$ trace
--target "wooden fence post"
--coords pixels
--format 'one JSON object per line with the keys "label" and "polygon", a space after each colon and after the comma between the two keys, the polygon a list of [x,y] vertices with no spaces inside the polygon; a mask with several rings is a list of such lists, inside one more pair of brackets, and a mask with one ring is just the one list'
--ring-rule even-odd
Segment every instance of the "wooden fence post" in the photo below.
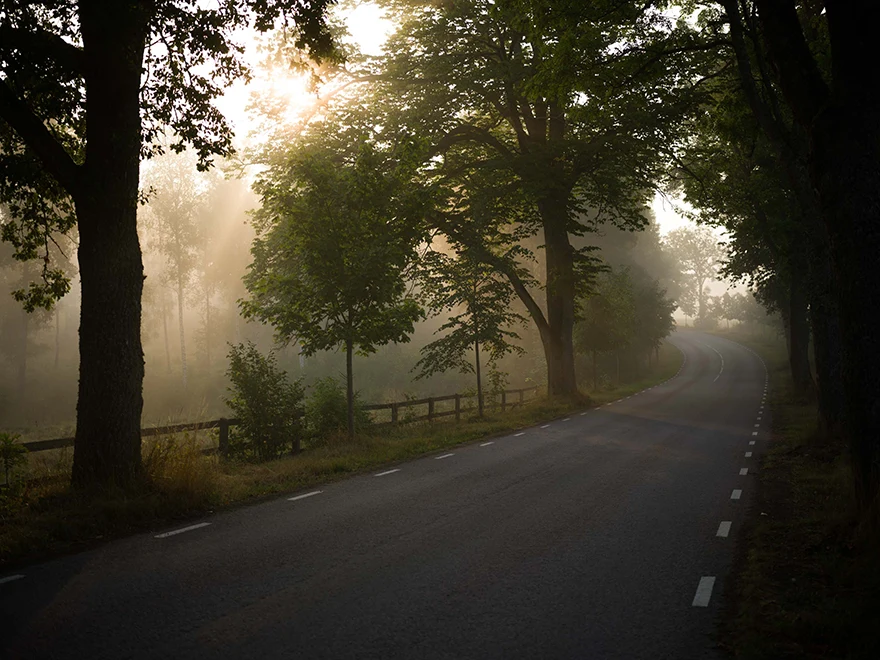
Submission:
{"label": "wooden fence post", "polygon": [[461,408],[461,399],[460,394],[456,393],[455,396],[455,418],[456,422],[460,422]]}
{"label": "wooden fence post", "polygon": [[433,421],[434,411],[434,400],[431,396],[428,400],[428,420],[429,422]]}
{"label": "wooden fence post", "polygon": [[229,449],[229,423],[227,418],[220,418],[219,423],[219,430],[218,449],[221,456],[227,456]]}
{"label": "wooden fence post", "polygon": [[507,393],[506,391],[502,391],[501,396],[501,410],[503,414],[506,410],[507,401],[506,398]]}
{"label": "wooden fence post", "polygon": [[398,407],[397,403],[391,403],[391,422],[395,425],[398,421]]}

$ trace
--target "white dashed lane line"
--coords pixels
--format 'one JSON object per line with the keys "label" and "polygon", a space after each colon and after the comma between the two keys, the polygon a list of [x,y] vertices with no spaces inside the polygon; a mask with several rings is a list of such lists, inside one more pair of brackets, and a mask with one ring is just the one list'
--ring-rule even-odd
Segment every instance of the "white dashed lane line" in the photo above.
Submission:
{"label": "white dashed lane line", "polygon": [[393,473],[399,472],[400,470],[398,467],[397,469],[393,469],[374,474],[375,477],[380,477],[392,474]]}
{"label": "white dashed lane line", "polygon": [[539,428],[544,429],[549,428],[550,425],[548,423],[547,425],[543,425]]}
{"label": "white dashed lane line", "polygon": [[751,446],[754,446],[755,445],[755,441],[753,439],[751,442],[750,440],[748,444]]}
{"label": "white dashed lane line", "polygon": [[750,451],[748,452],[746,452],[745,455],[746,458],[751,458],[752,456],[752,452]]}
{"label": "white dashed lane line", "polygon": [[435,460],[440,460],[448,458],[453,456],[455,454],[453,453],[448,453],[443,455],[435,457]]}
{"label": "white dashed lane line", "polygon": [[741,499],[742,494],[742,490],[740,489],[734,489],[731,494],[730,499],[733,500],[737,500]]}
{"label": "white dashed lane line", "polygon": [[22,574],[17,574],[15,575],[11,575],[0,579],[0,584],[4,584],[21,579],[26,576]]}
{"label": "white dashed lane line", "polygon": [[173,536],[205,527],[210,525],[211,523],[203,522],[205,523],[200,523],[175,530],[156,535],[154,538],[161,539],[167,538]]}
{"label": "white dashed lane line", "polygon": [[519,437],[524,435],[526,433],[522,432],[518,432],[520,433],[516,433],[514,437]]}
{"label": "white dashed lane line", "polygon": [[719,525],[716,535],[718,537],[727,538],[731,529],[732,521],[722,521]]}
{"label": "white dashed lane line", "polygon": [[312,497],[324,492],[320,490],[310,492],[289,498],[288,497],[288,501],[295,501],[304,499]]}
{"label": "white dashed lane line", "polygon": [[494,444],[494,441],[489,441],[487,442],[482,443],[478,446],[483,447],[488,446]]}
{"label": "white dashed lane line", "polygon": [[707,607],[710,601],[716,578],[713,576],[705,576],[700,578],[696,593],[691,606],[698,607]]}
{"label": "white dashed lane line", "polygon": [[741,477],[742,476],[746,476],[748,473],[748,468],[741,468],[739,473]]}

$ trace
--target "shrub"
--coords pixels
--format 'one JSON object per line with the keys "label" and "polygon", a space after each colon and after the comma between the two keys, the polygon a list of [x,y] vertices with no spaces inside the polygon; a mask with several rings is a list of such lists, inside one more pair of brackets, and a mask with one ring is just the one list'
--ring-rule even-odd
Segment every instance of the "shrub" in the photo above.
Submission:
{"label": "shrub", "polygon": [[[306,417],[308,421],[308,432],[313,444],[319,444],[325,441],[329,436],[347,429],[347,396],[344,388],[334,377],[326,377],[315,382],[311,389],[310,395],[306,404]],[[355,431],[363,430],[373,422],[367,411],[363,410],[362,405],[356,392],[354,404]]]}
{"label": "shrub", "polygon": [[0,464],[4,470],[5,478],[5,485],[10,485],[10,473],[14,473],[16,469],[27,464],[27,449],[15,441],[20,437],[16,434],[0,433]]}
{"label": "shrub", "polygon": [[288,382],[285,371],[279,370],[274,354],[263,356],[252,342],[232,346],[228,355],[229,366],[226,372],[231,384],[228,390],[231,395],[225,402],[240,422],[234,433],[230,434],[230,451],[236,453],[241,457],[261,461],[279,458],[285,451],[298,451],[303,431],[303,403],[304,391],[300,381]]}

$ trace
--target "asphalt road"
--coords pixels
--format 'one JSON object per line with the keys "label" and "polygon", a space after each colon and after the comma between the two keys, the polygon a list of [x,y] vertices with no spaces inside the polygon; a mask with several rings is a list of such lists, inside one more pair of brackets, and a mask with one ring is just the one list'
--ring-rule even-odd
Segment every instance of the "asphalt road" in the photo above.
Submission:
{"label": "asphalt road", "polygon": [[767,377],[761,360],[745,348],[721,338],[683,330],[671,337],[687,358],[679,374],[667,382],[604,407],[505,437],[464,446],[316,489],[192,522],[203,526],[170,535],[188,524],[118,541],[92,551],[0,575],[0,642],[6,657],[18,659],[229,658],[720,658],[714,639],[715,622],[736,538],[754,487],[754,474],[769,424],[762,402]]}

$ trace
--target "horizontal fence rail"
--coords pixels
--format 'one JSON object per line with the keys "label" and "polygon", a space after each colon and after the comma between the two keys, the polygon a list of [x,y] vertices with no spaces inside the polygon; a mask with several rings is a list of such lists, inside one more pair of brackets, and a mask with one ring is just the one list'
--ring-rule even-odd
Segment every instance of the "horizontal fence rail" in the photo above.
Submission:
{"label": "horizontal fence rail", "polygon": [[[462,401],[477,398],[476,394],[454,394],[395,402],[363,405],[361,408],[366,411],[391,410],[391,422],[376,422],[377,425],[431,421],[439,417],[455,416],[456,421],[460,421],[461,414],[467,410],[462,408]],[[148,437],[203,430],[218,429],[218,449],[206,448],[202,453],[211,454],[216,452],[227,453],[229,437],[229,428],[239,424],[241,420],[221,418],[216,420],[146,428],[141,431],[141,437]],[[484,407],[488,409],[501,408],[503,413],[509,407],[525,404],[525,393],[533,392],[537,393],[538,386],[502,391],[500,395],[500,402],[494,401]],[[21,443],[30,453],[70,447],[74,445],[74,437],[67,437]],[[419,415],[400,419],[399,410],[417,406],[427,406],[427,414]],[[439,411],[435,409],[435,403],[454,401],[454,409]]]}

